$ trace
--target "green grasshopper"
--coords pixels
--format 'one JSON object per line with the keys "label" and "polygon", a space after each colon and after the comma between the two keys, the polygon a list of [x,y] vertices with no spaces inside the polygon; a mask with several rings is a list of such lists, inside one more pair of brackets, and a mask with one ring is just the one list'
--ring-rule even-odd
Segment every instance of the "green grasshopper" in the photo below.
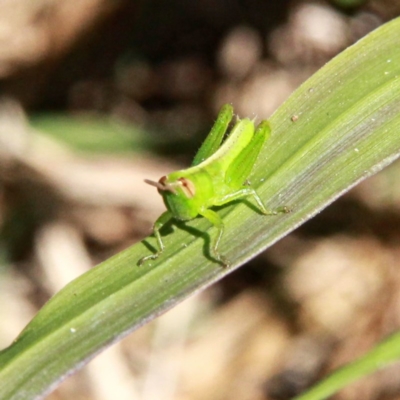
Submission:
{"label": "green grasshopper", "polygon": [[233,117],[233,107],[228,104],[223,106],[211,131],[198,151],[190,168],[174,172],[162,177],[156,182],[146,179],[145,182],[157,188],[162,197],[167,209],[155,222],[153,228],[153,233],[157,241],[158,251],[154,254],[141,258],[138,263],[140,267],[145,261],[157,259],[165,248],[159,230],[167,223],[174,218],[181,221],[190,221],[199,215],[204,217],[217,228],[216,235],[210,243],[210,255],[224,266],[229,266],[227,260],[219,253],[218,247],[225,228],[222,218],[210,207],[224,205],[233,201],[251,197],[255,200],[260,212],[265,215],[275,215],[279,213],[286,213],[290,211],[286,206],[275,210],[268,210],[255,190],[246,180],[249,175],[264,144],[272,133],[268,121],[264,120],[255,129],[253,121],[246,118],[238,121],[225,141],[222,143],[229,124]]}

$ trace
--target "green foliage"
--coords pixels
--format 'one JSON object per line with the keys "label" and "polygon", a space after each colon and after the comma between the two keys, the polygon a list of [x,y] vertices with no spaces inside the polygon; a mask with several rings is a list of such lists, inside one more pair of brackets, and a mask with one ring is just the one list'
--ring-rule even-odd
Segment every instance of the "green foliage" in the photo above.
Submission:
{"label": "green foliage", "polygon": [[137,152],[144,148],[149,147],[148,140],[142,131],[129,125],[108,117],[92,116],[88,115],[84,116],[77,116],[73,117],[60,114],[41,114],[31,117],[30,122],[31,126],[52,137],[67,144],[73,148],[84,151],[93,152],[113,153],[118,152]]}
{"label": "green foliage", "polygon": [[371,350],[366,355],[336,371],[332,374],[305,393],[293,400],[319,400],[327,398],[348,384],[356,380],[388,365],[400,359],[400,333],[396,333],[391,336]]}

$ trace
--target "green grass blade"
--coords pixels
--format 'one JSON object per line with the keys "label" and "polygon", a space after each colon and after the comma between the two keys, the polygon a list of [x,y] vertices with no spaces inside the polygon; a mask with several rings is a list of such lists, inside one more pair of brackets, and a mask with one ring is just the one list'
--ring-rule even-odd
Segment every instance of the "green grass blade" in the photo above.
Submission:
{"label": "green grass blade", "polygon": [[400,358],[400,333],[396,333],[381,343],[360,359],[349,364],[338,370],[316,385],[311,389],[305,393],[295,398],[294,400],[322,400],[327,398],[354,381],[375,371],[384,367]]}
{"label": "green grass blade", "polygon": [[142,130],[109,117],[84,115],[80,116],[68,116],[61,114],[48,113],[36,115],[30,117],[30,126],[39,130],[42,134],[47,135],[70,146],[72,149],[95,153],[123,153],[136,152],[150,147],[151,142]]}
{"label": "green grass blade", "polygon": [[12,345],[0,353],[0,398],[4,400],[37,398],[47,392],[65,376],[71,373],[102,349],[171,307],[184,298],[217,280],[272,244],[316,213],[362,179],[381,169],[399,156],[400,148],[400,31],[400,19],[396,19],[380,28],[341,54],[317,73],[296,91],[291,97],[271,118],[272,136],[262,151],[250,180],[270,209],[287,204],[293,209],[293,213],[272,217],[261,216],[243,203],[223,208],[219,213],[223,218],[226,228],[220,250],[232,263],[232,268],[224,269],[206,257],[205,251],[210,225],[203,219],[198,219],[164,237],[166,250],[158,260],[141,268],[135,267],[139,258],[150,253],[148,245],[154,246],[154,238],[148,238],[146,243],[140,243],[113,257],[69,284],[48,302]]}

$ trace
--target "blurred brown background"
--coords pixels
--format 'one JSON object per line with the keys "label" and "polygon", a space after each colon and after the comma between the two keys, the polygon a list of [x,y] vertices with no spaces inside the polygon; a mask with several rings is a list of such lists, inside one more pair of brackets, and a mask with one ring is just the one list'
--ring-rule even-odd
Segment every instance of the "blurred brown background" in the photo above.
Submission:
{"label": "blurred brown background", "polygon": [[[400,14],[399,0],[274,1],[262,0],[137,1],[85,0],[2,0],[0,6],[0,348],[8,345],[50,296],[87,269],[146,236],[163,207],[157,192],[143,183],[144,178],[156,179],[173,169],[186,166],[209,129],[220,105],[230,102],[240,116],[267,118],[299,84],[341,51],[378,26]],[[400,246],[400,203],[399,164],[394,165],[351,191],[311,221],[217,285],[192,298],[109,349],[59,386],[47,399],[139,400],[285,400],[300,392],[334,368],[362,354],[381,338],[398,329],[400,312]],[[396,365],[348,387],[334,399],[400,400],[400,367]]]}

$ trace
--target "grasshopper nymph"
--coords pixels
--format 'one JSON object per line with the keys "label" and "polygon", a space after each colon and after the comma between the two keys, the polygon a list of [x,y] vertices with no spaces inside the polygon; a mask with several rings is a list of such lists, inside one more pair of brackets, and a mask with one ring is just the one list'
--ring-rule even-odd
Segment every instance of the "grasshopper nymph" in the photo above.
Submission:
{"label": "grasshopper nymph", "polygon": [[265,215],[272,215],[289,212],[288,208],[284,207],[274,210],[268,210],[257,193],[248,182],[247,179],[256,161],[262,147],[271,134],[271,129],[268,121],[264,120],[255,129],[253,121],[246,118],[238,121],[225,141],[222,143],[225,134],[233,115],[233,107],[228,104],[223,106],[211,131],[197,153],[190,168],[174,172],[161,178],[158,182],[148,180],[144,182],[156,187],[162,196],[167,209],[154,223],[153,232],[157,241],[158,251],[154,254],[141,258],[137,265],[141,265],[148,260],[158,258],[165,248],[159,230],[169,221],[174,218],[183,221],[191,220],[200,215],[207,219],[213,225],[217,228],[216,235],[210,243],[210,255],[223,265],[227,266],[229,262],[219,253],[218,248],[224,229],[224,224],[220,216],[210,207],[223,205],[236,200],[252,197],[255,201],[260,212]]}

